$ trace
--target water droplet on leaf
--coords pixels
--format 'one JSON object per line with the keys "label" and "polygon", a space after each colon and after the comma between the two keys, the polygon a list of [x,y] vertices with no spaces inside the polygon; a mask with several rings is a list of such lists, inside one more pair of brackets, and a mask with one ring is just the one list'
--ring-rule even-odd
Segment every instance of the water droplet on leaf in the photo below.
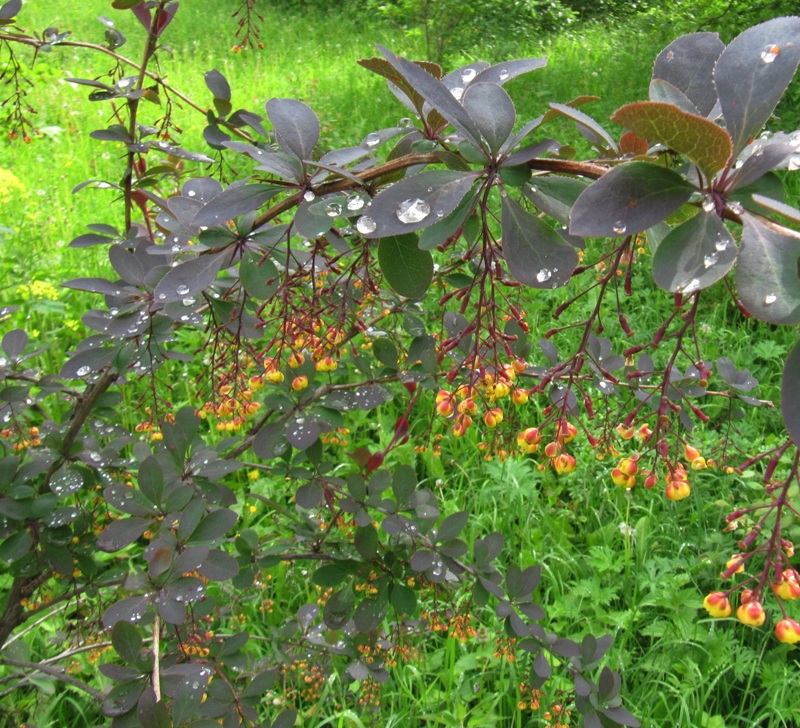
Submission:
{"label": "water droplet on leaf", "polygon": [[358,211],[364,207],[364,200],[362,196],[356,193],[352,193],[354,194],[349,195],[346,202],[346,206],[348,211]]}
{"label": "water droplet on leaf", "polygon": [[356,228],[360,234],[366,235],[374,232],[377,226],[376,222],[371,218],[365,215],[360,218],[359,219],[356,224]]}
{"label": "water droplet on leaf", "polygon": [[365,142],[366,146],[371,148],[376,146],[380,144],[381,140],[380,135],[375,132],[372,132],[366,135]]}
{"label": "water droplet on leaf", "polygon": [[342,213],[342,205],[338,203],[329,203],[326,208],[326,214],[330,217],[336,217]]}
{"label": "water droplet on leaf", "polygon": [[707,270],[718,262],[718,253],[712,253],[714,254],[709,254],[704,257],[704,266]]}
{"label": "water droplet on leaf", "polygon": [[768,44],[764,49],[761,54],[761,60],[765,63],[772,63],[777,57],[780,52],[780,47],[775,44]]}
{"label": "water droplet on leaf", "polygon": [[415,199],[408,199],[401,202],[396,211],[396,216],[402,223],[411,224],[420,222],[430,215],[431,209],[428,203],[420,198]]}
{"label": "water droplet on leaf", "polygon": [[764,305],[770,305],[776,302],[777,298],[778,297],[774,294],[768,294],[764,299]]}
{"label": "water droplet on leaf", "polygon": [[621,219],[613,224],[612,229],[615,234],[621,235],[625,234],[627,228],[625,223]]}
{"label": "water droplet on leaf", "polygon": [[539,282],[546,282],[552,277],[552,273],[549,269],[543,268],[538,271],[535,279]]}
{"label": "water droplet on leaf", "polygon": [[477,75],[474,68],[467,68],[462,71],[461,75],[462,83],[466,84],[470,83],[475,77]]}
{"label": "water droplet on leaf", "polygon": [[463,87],[458,87],[458,86],[451,89],[451,93],[453,97],[457,100],[459,100],[462,98],[464,91]]}
{"label": "water droplet on leaf", "polygon": [[306,202],[310,202],[315,201],[316,197],[315,193],[311,190],[308,190],[304,193],[303,198]]}

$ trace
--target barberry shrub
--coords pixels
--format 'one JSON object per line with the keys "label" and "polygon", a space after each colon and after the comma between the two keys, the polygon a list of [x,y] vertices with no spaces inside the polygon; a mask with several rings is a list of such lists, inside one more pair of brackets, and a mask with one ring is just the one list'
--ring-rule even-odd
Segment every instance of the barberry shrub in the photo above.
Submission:
{"label": "barberry shrub", "polygon": [[[120,225],[93,224],[70,245],[108,249],[109,278],[83,277],[63,282],[95,303],[81,318],[91,331],[57,372],[36,368],[41,349],[19,328],[2,336],[0,560],[5,590],[0,621],[0,662],[23,687],[28,672],[59,678],[95,697],[114,726],[293,725],[305,696],[291,672],[301,670],[305,686],[319,686],[332,669],[363,685],[366,703],[418,631],[446,629],[466,640],[480,611],[492,607],[527,674],[532,704],[554,669],[572,682],[571,703],[589,727],[640,724],[621,704],[619,675],[602,664],[612,637],[561,638],[539,626],[546,613],[532,599],[542,571],[517,565],[497,532],[466,540],[469,512],[443,513],[425,477],[423,456],[436,456],[442,435],[464,439],[496,459],[532,457],[564,477],[581,466],[577,442],[616,459],[608,478],[625,489],[665,483],[665,497],[678,501],[690,494],[692,470],[764,463],[765,498],[729,514],[747,532],[722,576],[731,577],[749,561],[751,577],[704,600],[711,617],[729,616],[731,595],[742,588],[737,615],[744,624],[762,625],[767,590],[782,614],[775,631],[781,642],[797,643],[800,629],[785,608],[800,592],[784,525],[797,513],[800,347],[785,362],[781,410],[788,434],[781,446],[735,461],[727,444],[758,382],[728,359],[705,361],[699,331],[708,289],[719,288],[744,312],[771,325],[800,322],[800,212],[784,202],[783,174],[800,166],[800,133],[761,134],[800,62],[800,18],[778,18],[746,30],[726,47],[715,33],[694,33],[672,42],[656,59],[648,100],[625,105],[611,117],[627,130],[618,138],[580,108],[588,99],[549,104],[533,121],[519,121],[505,82],[544,67],[542,58],[471,64],[446,74],[435,63],[410,61],[383,48],[360,65],[384,78],[407,116],[343,149],[321,149],[319,120],[309,106],[294,99],[269,98],[263,114],[233,107],[231,86],[219,71],[207,70],[206,149],[186,150],[159,102],[177,94],[154,64],[179,3],[162,0],[112,0],[112,9],[135,14],[146,36],[142,61],[119,55],[125,39],[107,18],[106,44],[93,47],[117,60],[107,79],[70,79],[89,88],[91,101],[110,104],[114,123],[90,135],[122,152],[121,178],[80,185],[116,191]],[[115,685],[105,692],[48,661],[30,661],[15,648],[34,623],[61,613],[77,618],[86,642],[110,640],[100,672]],[[69,34],[50,27],[40,37],[15,26],[22,0],[0,6],[0,46],[16,91],[8,100],[10,134],[30,138],[19,54],[70,46]],[[222,635],[212,629],[272,578],[285,579],[295,564],[307,564],[312,595],[281,606],[266,638],[254,643],[245,624]],[[648,262],[672,309],[655,332],[632,331],[625,311],[636,305],[638,262]],[[281,485],[280,497],[249,492],[270,509],[274,526],[248,526],[243,470]],[[349,422],[385,411],[389,401],[399,415],[370,441],[342,454]],[[546,134],[555,119],[573,122],[586,142],[586,159]],[[693,428],[712,419],[720,434],[718,463],[692,445]],[[173,407],[174,382],[181,371],[193,373],[200,402]],[[549,331],[530,324],[529,312],[566,287]]]}

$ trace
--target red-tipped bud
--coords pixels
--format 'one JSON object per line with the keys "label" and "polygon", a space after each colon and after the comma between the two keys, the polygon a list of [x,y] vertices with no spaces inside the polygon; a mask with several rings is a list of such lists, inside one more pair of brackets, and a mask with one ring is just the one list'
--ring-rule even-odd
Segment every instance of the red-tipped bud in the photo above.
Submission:
{"label": "red-tipped bud", "polygon": [[576,469],[576,459],[571,455],[562,453],[555,457],[552,462],[554,469],[560,474],[565,474],[570,473]]}
{"label": "red-tipped bud", "polygon": [[550,442],[545,446],[544,451],[546,456],[552,458],[556,457],[559,453],[561,449],[561,445],[557,442]]}
{"label": "red-tipped bud", "polygon": [[703,602],[704,607],[710,616],[716,618],[724,618],[730,616],[732,612],[732,607],[727,597],[721,592],[716,591],[711,593],[706,596]]}
{"label": "red-tipped bud", "polygon": [[675,480],[668,483],[666,487],[666,497],[673,501],[679,501],[684,499],[690,495],[690,486],[688,482],[684,480]]}
{"label": "red-tipped bud", "polygon": [[746,603],[741,604],[736,611],[736,616],[738,620],[744,624],[757,627],[762,625],[766,618],[765,611],[760,601],[752,599]]}
{"label": "red-tipped bud", "polygon": [[800,624],[794,620],[788,618],[784,618],[777,622],[775,629],[775,635],[780,642],[793,645],[800,642]]}

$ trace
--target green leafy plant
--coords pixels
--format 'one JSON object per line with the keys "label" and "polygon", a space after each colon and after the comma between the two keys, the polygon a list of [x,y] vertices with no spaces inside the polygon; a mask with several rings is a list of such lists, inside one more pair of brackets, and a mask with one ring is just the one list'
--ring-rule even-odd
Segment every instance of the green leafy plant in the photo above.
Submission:
{"label": "green leafy plant", "polygon": [[[165,0],[113,0],[112,9],[133,14],[146,33],[140,62],[119,55],[127,38],[106,18],[105,45],[90,46],[116,62],[106,79],[69,79],[111,109],[109,125],[90,136],[123,152],[120,178],[88,180],[77,189],[114,190],[120,209],[119,226],[93,222],[70,246],[108,249],[109,277],[74,277],[63,286],[101,298],[81,319],[92,330],[55,373],[33,365],[42,352],[19,327],[3,335],[1,375],[0,560],[7,586],[0,623],[0,660],[21,691],[35,673],[57,677],[95,698],[113,725],[291,725],[332,673],[361,684],[366,705],[415,634],[447,630],[456,638],[473,633],[472,620],[491,607],[502,628],[498,645],[519,658],[527,697],[552,678],[587,727],[640,724],[622,704],[620,676],[605,663],[612,636],[560,637],[540,625],[546,613],[534,600],[541,567],[500,560],[505,540],[497,531],[466,538],[473,512],[444,513],[429,477],[444,436],[497,460],[536,458],[552,478],[569,478],[589,451],[616,459],[609,478],[625,491],[666,480],[665,498],[680,501],[691,493],[690,472],[717,465],[734,472],[764,462],[763,499],[737,508],[727,518],[747,531],[722,576],[757,563],[745,580],[704,600],[711,617],[728,616],[732,592],[741,591],[738,619],[758,627],[766,620],[763,598],[769,588],[781,613],[774,632],[782,643],[800,642],[800,627],[784,604],[800,595],[788,529],[797,513],[800,359],[797,346],[785,361],[781,409],[788,437],[767,451],[733,455],[746,445],[736,433],[745,406],[760,407],[754,376],[727,357],[705,361],[701,328],[707,289],[722,288],[741,311],[771,325],[800,321],[798,211],[785,202],[782,176],[800,166],[800,133],[761,134],[800,62],[800,18],[778,18],[746,30],[726,47],[715,33],[697,33],[677,39],[658,55],[647,100],[624,105],[611,118],[628,129],[619,137],[582,110],[589,98],[549,104],[535,120],[520,122],[505,83],[545,66],[538,58],[473,63],[446,74],[436,63],[411,61],[383,48],[360,65],[383,78],[408,115],[346,148],[322,149],[320,120],[306,103],[286,98],[268,99],[264,115],[234,106],[232,86],[218,69],[205,72],[208,108],[181,96],[159,73],[156,60],[179,7]],[[99,669],[115,685],[106,691],[19,651],[20,638],[39,615],[54,617],[61,604],[74,606],[84,636],[108,637],[114,656]],[[0,7],[0,44],[15,91],[7,98],[10,136],[31,139],[18,49],[51,52],[78,43],[55,28],[32,35],[14,26],[23,4],[12,0]],[[309,593],[295,592],[259,640],[246,624],[217,635],[210,627],[295,564],[305,564]],[[646,290],[635,266],[652,252],[652,278],[672,304],[655,331],[635,333],[626,301]],[[169,114],[176,97],[204,114],[206,150],[185,149]],[[574,124],[593,152],[586,161],[544,132],[555,120]],[[711,422],[718,430],[717,463],[694,446],[695,426]],[[554,308],[555,325],[530,322],[538,300],[553,301],[561,288],[570,289]],[[378,426],[342,456],[348,423],[372,421]],[[269,509],[270,522],[250,523],[242,492]],[[591,568],[611,572],[608,553],[596,543]],[[180,371],[198,379],[186,398],[175,390]],[[311,693],[292,684],[292,668],[303,671]],[[261,479],[273,485],[270,493],[248,485]]]}

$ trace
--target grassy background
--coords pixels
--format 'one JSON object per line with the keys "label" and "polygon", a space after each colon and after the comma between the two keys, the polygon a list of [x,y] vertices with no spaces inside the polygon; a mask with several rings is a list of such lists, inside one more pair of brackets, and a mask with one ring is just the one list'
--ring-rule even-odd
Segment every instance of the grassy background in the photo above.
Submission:
{"label": "grassy background", "polygon": [[[735,541],[719,531],[720,521],[735,499],[760,497],[761,487],[755,471],[723,478],[716,470],[694,474],[690,501],[673,505],[654,492],[621,493],[608,480],[607,467],[587,448],[572,479],[559,479],[537,469],[534,461],[486,462],[468,440],[448,443],[442,458],[423,457],[418,463],[440,495],[444,512],[470,509],[472,536],[498,529],[506,535],[508,554],[522,554],[522,566],[542,562],[545,575],[538,594],[554,631],[578,636],[589,631],[616,635],[609,663],[623,672],[625,701],[645,726],[705,726],[709,728],[798,725],[800,706],[797,653],[776,643],[770,633],[703,618],[701,596],[718,585],[718,575]],[[30,325],[58,340],[62,350],[77,338],[86,296],[52,288],[66,278],[108,271],[103,249],[73,251],[66,246],[90,222],[118,223],[113,191],[87,189],[74,196],[70,190],[87,178],[118,180],[120,149],[88,138],[87,131],[112,124],[109,105],[89,103],[87,89],[64,83],[64,77],[93,78],[108,70],[110,59],[78,49],[61,48],[40,56],[29,72],[35,83],[30,96],[42,134],[29,145],[0,141],[0,167],[8,173],[0,190],[0,271],[0,303],[21,305]],[[412,57],[419,50],[414,40],[395,27],[350,14],[313,8],[303,13],[265,6],[264,50],[234,51],[234,24],[223,2],[204,4],[203,13],[182,12],[162,40],[172,51],[161,55],[162,70],[172,84],[203,105],[211,101],[201,73],[215,67],[231,81],[234,106],[261,112],[267,98],[292,96],[311,104],[323,123],[323,147],[355,144],[372,130],[395,124],[406,112],[386,90],[383,81],[356,65],[356,59],[374,55],[374,41]],[[466,645],[440,634],[422,635],[414,659],[400,663],[380,695],[380,713],[358,709],[358,691],[334,677],[304,701],[306,709],[316,711],[306,725],[544,726],[546,704],[534,711],[518,707],[523,676],[517,663],[494,656],[498,645],[479,636]],[[508,84],[522,122],[543,112],[550,101],[564,102],[584,93],[602,97],[586,110],[602,122],[621,104],[646,97],[652,60],[678,29],[643,17],[624,26],[589,25],[517,43],[513,56],[548,56],[549,67]],[[743,319],[723,297],[707,311],[709,359],[724,355],[747,364],[764,383],[759,396],[776,396],[778,365],[793,339],[793,331],[775,332]],[[316,594],[297,594],[308,578],[299,567],[286,568],[259,592],[243,596],[237,612],[255,635],[264,637],[294,605]],[[104,27],[93,17],[110,13],[107,0],[27,2],[21,24],[35,30],[54,24],[77,39],[100,41]],[[41,725],[86,725],[99,720],[95,707],[73,693],[45,683],[41,693],[24,698],[30,719]],[[764,409],[753,413],[743,426],[743,437],[766,448],[777,435],[777,414]],[[373,439],[390,430],[397,413],[388,405],[353,426],[353,441]],[[187,108],[176,114],[186,148],[201,150],[204,119]],[[138,27],[129,13],[114,13],[114,20],[131,41],[121,51],[137,59]],[[497,48],[479,48],[449,57],[452,67],[480,59],[500,61]],[[631,312],[631,326],[647,331],[663,312],[656,305]],[[269,533],[273,514],[256,500],[248,524]],[[253,492],[286,499],[281,485],[264,480],[252,484]],[[44,653],[55,630],[44,626],[34,646]],[[566,685],[557,684],[548,693],[552,701]],[[160,111],[144,106],[153,121]]]}

